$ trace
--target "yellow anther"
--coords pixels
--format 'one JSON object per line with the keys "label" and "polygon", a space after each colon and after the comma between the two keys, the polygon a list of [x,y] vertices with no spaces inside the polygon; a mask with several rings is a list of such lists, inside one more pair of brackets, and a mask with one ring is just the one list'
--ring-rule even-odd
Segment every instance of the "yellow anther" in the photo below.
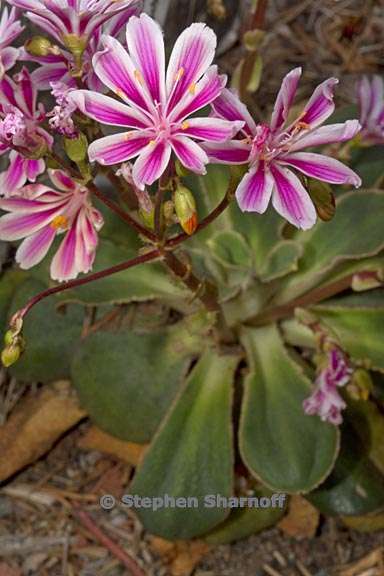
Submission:
{"label": "yellow anther", "polygon": [[156,140],[150,140],[149,143],[151,145],[155,145],[156,144]]}
{"label": "yellow anther", "polygon": [[50,225],[54,230],[65,229],[68,225],[68,218],[63,215],[57,215],[52,221]]}
{"label": "yellow anther", "polygon": [[119,89],[116,89],[116,93],[118,97],[119,96],[120,98],[124,99],[125,95],[123,91]]}
{"label": "yellow anther", "polygon": [[182,66],[178,71],[175,77],[175,81],[177,82],[178,81],[181,79],[185,72],[184,68]]}
{"label": "yellow anther", "polygon": [[189,87],[189,89],[188,89],[190,94],[194,95],[196,90],[196,83],[191,83]]}
{"label": "yellow anther", "polygon": [[188,121],[184,121],[181,125],[182,130],[186,130],[190,127],[190,123]]}
{"label": "yellow anther", "polygon": [[140,71],[136,69],[134,72],[134,75],[137,81],[141,84],[143,84],[143,77]]}
{"label": "yellow anther", "polygon": [[310,124],[309,124],[305,122],[299,121],[296,125],[296,127],[300,130],[305,130],[310,129]]}

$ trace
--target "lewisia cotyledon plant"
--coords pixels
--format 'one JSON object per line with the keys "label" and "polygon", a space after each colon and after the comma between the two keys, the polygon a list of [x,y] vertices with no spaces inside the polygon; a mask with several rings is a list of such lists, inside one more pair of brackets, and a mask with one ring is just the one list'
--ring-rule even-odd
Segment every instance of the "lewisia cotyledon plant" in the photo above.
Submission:
{"label": "lewisia cotyledon plant", "polygon": [[10,196],[17,193],[19,188],[29,181],[34,182],[38,176],[45,171],[45,161],[41,158],[33,158],[33,154],[38,155],[40,150],[51,148],[53,141],[52,136],[39,125],[45,120],[45,113],[44,108],[41,104],[37,105],[37,90],[27,69],[23,68],[20,73],[14,76],[14,80],[5,75],[0,82],[0,154],[9,153],[10,164],[7,170],[0,174],[0,195]]}
{"label": "lewisia cotyledon plant", "polygon": [[[14,66],[17,60],[19,53],[19,49],[10,45],[17,38],[22,31],[23,27],[17,17],[16,9],[14,8],[9,12],[7,7],[5,7],[2,12],[0,20],[0,80],[6,71]],[[1,8],[1,1],[0,3],[0,10]]]}
{"label": "lewisia cotyledon plant", "polygon": [[362,126],[361,137],[366,143],[377,144],[384,144],[384,83],[382,78],[377,75],[373,75],[371,82],[367,76],[362,77],[357,86],[357,90],[358,102],[360,110],[360,121]]}
{"label": "lewisia cotyledon plant", "polygon": [[28,269],[39,263],[46,255],[57,235],[65,235],[51,263],[50,272],[52,279],[65,282],[76,277],[80,273],[86,273],[91,270],[95,255],[98,239],[97,233],[103,225],[102,214],[91,205],[88,190],[71,179],[62,170],[49,170],[49,176],[57,190],[41,184],[31,184],[19,189],[18,196],[0,200],[0,209],[9,212],[0,218],[0,240],[13,241],[24,238],[16,253],[16,260],[22,269]]}
{"label": "lewisia cotyledon plant", "polygon": [[344,123],[321,126],[334,111],[333,90],[338,81],[334,78],[330,78],[317,87],[300,115],[293,121],[288,124],[288,118],[301,74],[301,68],[296,68],[285,77],[276,100],[270,124],[256,124],[244,104],[231,92],[225,89],[213,105],[215,115],[230,120],[243,120],[245,124],[238,139],[224,144],[210,143],[204,146],[211,161],[220,163],[249,164],[249,170],[238,187],[236,195],[240,208],[245,211],[265,212],[272,196],[272,203],[277,212],[294,225],[303,229],[311,228],[316,220],[316,211],[309,194],[292,168],[316,179],[335,184],[350,184],[356,187],[361,186],[361,179],[356,173],[336,159],[312,152],[303,152],[302,150],[320,145],[346,141],[354,137],[360,129],[358,120],[349,120]]}
{"label": "lewisia cotyledon plant", "polygon": [[327,355],[327,366],[320,371],[315,383],[315,389],[311,396],[303,401],[303,407],[306,413],[310,415],[318,414],[322,420],[337,425],[342,424],[342,417],[341,412],[346,406],[345,402],[338,392],[338,388],[346,385],[349,381],[352,375],[353,371],[344,352],[340,349],[335,347],[330,350]]}
{"label": "lewisia cotyledon plant", "polygon": [[211,29],[200,23],[193,24],[183,32],[175,43],[166,73],[164,44],[162,32],[157,23],[144,13],[139,17],[132,17],[127,24],[127,39],[128,53],[118,41],[110,36],[103,36],[104,49],[93,57],[94,70],[105,85],[126,102],[121,103],[114,99],[94,92],[82,90],[71,93],[71,97],[83,113],[101,123],[123,127],[129,130],[97,139],[89,146],[89,159],[107,165],[119,164],[138,156],[133,166],[132,177],[137,187],[141,189],[159,179],[167,167],[173,151],[183,166],[196,173],[205,174],[205,166],[209,161],[207,154],[195,140],[218,142],[223,142],[234,136],[243,125],[243,120],[237,121],[214,118],[189,117],[210,103],[219,96],[226,82],[226,77],[219,75],[215,66],[211,66],[216,49],[216,36]]}

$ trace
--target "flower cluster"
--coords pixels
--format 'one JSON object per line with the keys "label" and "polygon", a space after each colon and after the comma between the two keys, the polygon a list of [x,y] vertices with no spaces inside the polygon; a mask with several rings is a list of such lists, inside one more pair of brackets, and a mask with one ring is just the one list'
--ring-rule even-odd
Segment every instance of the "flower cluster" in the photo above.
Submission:
{"label": "flower cluster", "polygon": [[[235,193],[241,210],[263,213],[271,200],[275,209],[292,224],[303,229],[311,228],[316,220],[316,211],[307,188],[305,176],[335,184],[361,185],[359,176],[335,158],[315,152],[311,148],[352,140],[361,128],[358,120],[349,120],[340,124],[323,125],[334,111],[333,92],[338,80],[331,78],[319,85],[297,118],[289,118],[301,73],[300,67],[292,70],[283,80],[269,124],[256,122],[236,94],[226,88],[227,79],[213,63],[216,47],[216,35],[203,23],[194,23],[181,34],[174,46],[167,64],[162,30],[154,20],[142,12],[141,0],[7,0],[14,7],[3,10],[0,25],[0,153],[9,159],[8,167],[0,176],[1,207],[12,214],[0,217],[0,239],[26,238],[17,252],[17,260],[24,268],[32,265],[45,255],[57,233],[67,233],[52,267],[52,278],[65,281],[91,268],[100,220],[91,207],[87,182],[92,176],[91,168],[82,162],[74,176],[72,165],[60,178],[68,178],[66,187],[50,172],[61,192],[54,191],[43,183],[30,184],[43,177],[47,164],[55,166],[55,148],[59,137],[89,143],[88,159],[95,173],[98,165],[111,166],[115,177],[125,179],[134,190],[144,211],[150,212],[153,205],[148,187],[175,173],[175,163],[194,173],[205,174],[208,163],[242,164],[247,170]],[[370,137],[378,134],[382,113],[382,84],[375,77],[371,86],[364,79],[359,90],[363,99],[370,89],[371,108],[361,108],[364,133]],[[28,40],[24,48],[10,46],[24,28],[18,18],[18,9],[45,34]],[[38,99],[38,90],[51,92],[52,106],[48,114]],[[31,73],[25,67],[10,76],[10,70],[20,59],[34,63],[35,68]],[[56,264],[62,251],[66,266]],[[27,217],[31,208],[30,225],[20,225]],[[15,219],[17,231],[8,227]],[[75,245],[79,255],[69,253]],[[94,231],[86,235],[84,226]],[[62,214],[62,204],[68,207]]]}
{"label": "flower cluster", "polygon": [[310,415],[316,414],[320,416],[321,420],[330,422],[331,424],[338,425],[342,423],[342,417],[341,412],[346,407],[346,403],[340,395],[338,388],[345,386],[349,381],[353,372],[346,356],[341,349],[334,347],[327,353],[327,364],[325,368],[320,371],[315,383],[315,389],[311,396],[303,401],[303,407],[305,412]]}

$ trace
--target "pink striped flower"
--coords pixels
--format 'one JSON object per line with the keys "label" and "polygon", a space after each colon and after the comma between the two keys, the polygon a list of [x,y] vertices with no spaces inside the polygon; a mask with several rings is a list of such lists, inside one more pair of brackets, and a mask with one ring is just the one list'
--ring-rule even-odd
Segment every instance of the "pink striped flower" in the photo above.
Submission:
{"label": "pink striped flower", "polygon": [[103,225],[103,219],[99,211],[92,207],[87,189],[71,179],[62,170],[50,170],[49,174],[52,182],[58,190],[39,184],[30,184],[20,190],[19,196],[0,200],[0,208],[9,213],[0,218],[0,240],[11,241],[24,239],[16,253],[16,260],[22,269],[29,269],[43,260],[57,235],[65,235],[51,263],[50,273],[53,280],[66,281],[77,277],[79,273],[86,273],[90,271],[94,261],[98,240],[97,233]]}
{"label": "pink striped flower", "polygon": [[212,30],[200,23],[193,24],[183,32],[175,43],[166,72],[163,36],[159,25],[144,13],[140,17],[132,17],[127,24],[127,37],[128,53],[117,40],[108,35],[103,37],[104,50],[96,54],[93,59],[95,72],[105,85],[122,99],[124,103],[95,92],[81,90],[73,92],[71,96],[83,113],[101,123],[123,127],[126,131],[104,137],[92,143],[89,148],[89,159],[107,165],[119,164],[138,156],[133,166],[132,177],[137,187],[141,189],[153,183],[162,175],[169,163],[172,151],[186,168],[196,173],[205,174],[208,155],[195,140],[222,142],[234,136],[243,125],[243,121],[237,122],[214,118],[189,117],[219,96],[227,79],[218,75],[217,68],[212,66],[216,45],[216,36]]}
{"label": "pink striped flower", "polygon": [[302,152],[307,148],[349,140],[361,129],[358,120],[350,120],[344,123],[321,126],[334,111],[333,90],[338,81],[334,78],[330,78],[317,87],[300,115],[291,124],[287,121],[301,74],[301,68],[296,68],[285,77],[276,100],[270,124],[256,124],[246,108],[232,92],[225,90],[213,104],[215,115],[232,121],[241,120],[245,122],[241,138],[224,144],[208,144],[204,146],[212,162],[240,164],[249,163],[249,170],[237,189],[236,196],[241,210],[264,213],[272,196],[272,203],[276,211],[292,224],[303,229],[310,229],[316,221],[316,211],[310,196],[292,168],[316,179],[335,184],[350,184],[357,187],[361,185],[361,180],[357,174],[336,159],[312,152]]}
{"label": "pink striped flower", "polygon": [[368,143],[375,144],[384,144],[384,83],[382,78],[376,75],[370,80],[365,76],[361,78],[357,85],[357,93],[360,112],[360,120],[362,127],[361,135],[362,139]]}
{"label": "pink striped flower", "polygon": [[13,42],[23,30],[21,23],[17,18],[17,14],[14,8],[9,12],[8,8],[4,8],[1,14],[0,21],[0,81],[5,72],[14,66],[19,55],[19,49],[11,46]]}
{"label": "pink striped flower", "polygon": [[[28,54],[22,48],[23,59],[38,63],[39,67],[32,72],[32,77],[41,90],[49,90],[53,82],[62,82],[73,88],[77,88],[78,84],[72,74],[73,70],[77,68],[73,54],[64,49],[58,49],[57,46],[53,48],[52,53],[45,56],[32,56]],[[88,89],[100,92],[106,92],[107,88],[95,74],[92,63],[92,59],[95,53],[103,49],[101,42],[102,35],[107,34],[118,38],[123,28],[131,16],[139,12],[140,5],[137,3],[136,7],[134,3],[131,9],[125,11],[115,16],[102,26],[97,29],[89,40],[82,55],[81,71],[77,71],[77,75],[81,74],[81,81]]]}
{"label": "pink striped flower", "polygon": [[318,414],[323,421],[327,421],[335,425],[342,424],[342,417],[341,412],[346,406],[345,402],[338,392],[338,388],[346,385],[349,381],[353,371],[347,360],[345,354],[338,348],[333,348],[328,354],[328,364],[325,369],[321,370],[315,382],[315,389],[311,396],[303,402],[304,411],[309,415]]}
{"label": "pink striped flower", "polygon": [[43,159],[34,159],[30,156],[38,155],[39,150],[51,146],[54,139],[39,125],[45,118],[44,108],[37,105],[37,91],[28,70],[24,68],[20,73],[14,76],[14,81],[5,75],[0,82],[0,154],[9,153],[10,164],[7,170],[0,174],[0,195],[10,196],[17,193],[18,189],[24,185],[26,181],[34,181],[45,169],[45,163]]}
{"label": "pink striped flower", "polygon": [[9,3],[26,11],[26,17],[32,22],[44,30],[57,41],[65,46],[71,51],[73,47],[77,49],[84,50],[89,40],[102,24],[114,17],[119,15],[126,20],[140,9],[142,4],[141,0],[8,0]]}

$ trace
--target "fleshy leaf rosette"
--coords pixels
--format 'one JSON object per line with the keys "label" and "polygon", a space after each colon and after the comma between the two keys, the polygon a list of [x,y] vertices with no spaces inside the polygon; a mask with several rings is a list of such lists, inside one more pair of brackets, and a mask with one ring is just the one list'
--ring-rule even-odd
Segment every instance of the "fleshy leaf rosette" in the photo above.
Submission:
{"label": "fleshy leaf rosette", "polygon": [[219,75],[215,66],[211,66],[216,46],[216,37],[212,30],[200,23],[193,24],[182,33],[176,42],[165,75],[165,55],[162,31],[156,22],[143,13],[139,18],[133,16],[127,24],[127,36],[128,54],[119,42],[110,36],[102,37],[105,49],[94,56],[93,63],[96,74],[104,84],[125,102],[120,103],[114,99],[94,92],[82,90],[70,94],[83,113],[103,124],[123,127],[129,130],[96,140],[89,147],[89,159],[105,165],[118,164],[139,156],[133,166],[132,178],[139,189],[152,184],[164,173],[173,151],[184,167],[196,173],[205,174],[205,166],[209,161],[207,154],[195,140],[218,142],[223,142],[234,136],[243,125],[243,121],[224,120],[219,118],[189,117],[209,104],[220,95],[227,78]]}
{"label": "fleshy leaf rosette", "polygon": [[224,90],[220,97],[212,104],[216,116],[234,121],[243,120],[245,124],[241,132],[241,138],[224,144],[210,143],[204,147],[212,162],[240,164],[249,163],[249,170],[238,187],[236,195],[240,208],[244,211],[265,213],[272,196],[272,203],[277,212],[294,225],[303,229],[311,228],[316,220],[316,209],[307,191],[292,169],[319,180],[335,184],[350,184],[356,187],[361,186],[361,179],[356,173],[337,159],[311,152],[301,152],[307,148],[351,140],[358,132],[361,126],[357,120],[349,120],[345,123],[321,126],[331,115],[335,108],[333,100],[333,90],[338,81],[335,77],[328,79],[317,87],[299,116],[287,126],[288,115],[292,106],[301,74],[301,68],[296,68],[285,77],[276,100],[270,124],[256,124],[244,104],[230,90]]}

